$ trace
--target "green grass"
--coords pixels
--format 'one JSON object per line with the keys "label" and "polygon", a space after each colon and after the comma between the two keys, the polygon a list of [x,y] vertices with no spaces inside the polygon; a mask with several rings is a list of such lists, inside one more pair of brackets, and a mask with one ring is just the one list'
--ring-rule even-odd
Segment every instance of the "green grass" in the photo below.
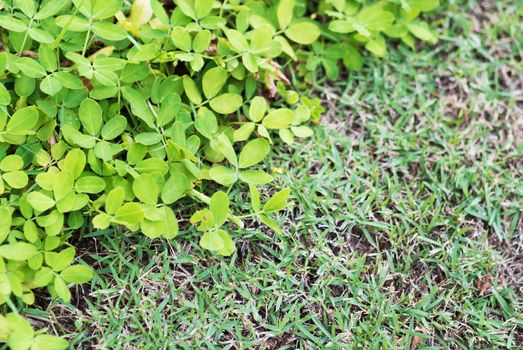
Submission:
{"label": "green grass", "polygon": [[[151,241],[143,237],[114,231],[83,232],[80,242],[84,247],[82,258],[98,270],[90,286],[79,286],[71,306],[52,303],[46,310],[28,309],[27,313],[36,322],[60,334],[73,334],[72,347],[115,349],[416,349],[523,349],[523,341],[523,83],[522,1],[504,1],[461,4],[441,20],[442,40],[434,47],[423,47],[414,53],[401,46],[391,50],[389,60],[370,62],[361,73],[350,73],[345,80],[330,84],[316,77],[315,84],[328,109],[313,138],[273,155],[269,168],[282,168],[276,184],[292,188],[295,205],[279,218],[286,234],[279,237],[254,223],[235,233],[237,251],[231,259],[217,259],[197,246],[198,233],[187,225],[175,241]],[[248,200],[238,193],[236,205]]]}

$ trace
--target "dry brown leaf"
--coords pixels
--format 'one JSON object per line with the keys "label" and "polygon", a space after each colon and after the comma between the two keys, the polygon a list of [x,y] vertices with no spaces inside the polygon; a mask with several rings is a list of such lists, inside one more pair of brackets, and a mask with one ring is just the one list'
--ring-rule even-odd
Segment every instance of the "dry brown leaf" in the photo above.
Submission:
{"label": "dry brown leaf", "polygon": [[492,286],[492,277],[488,275],[486,276],[485,276],[478,278],[476,282],[477,288],[479,288],[480,289],[479,296],[483,296],[485,295],[487,291],[489,291]]}
{"label": "dry brown leaf", "polygon": [[422,339],[421,337],[414,335],[412,338],[411,344],[410,346],[410,350],[413,350],[419,347],[420,344],[421,346]]}

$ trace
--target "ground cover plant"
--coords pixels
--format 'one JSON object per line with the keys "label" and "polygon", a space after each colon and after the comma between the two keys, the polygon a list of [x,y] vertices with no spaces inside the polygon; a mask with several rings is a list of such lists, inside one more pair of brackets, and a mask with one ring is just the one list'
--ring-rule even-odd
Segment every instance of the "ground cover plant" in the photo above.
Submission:
{"label": "ground cover plant", "polygon": [[[97,272],[91,283],[74,289],[72,305],[44,300],[41,306],[24,310],[35,325],[50,327],[57,334],[75,334],[70,343],[81,348],[148,349],[178,348],[351,349],[355,348],[424,349],[517,349],[521,347],[522,304],[521,225],[522,189],[521,172],[521,102],[522,10],[517,1],[469,2],[449,3],[438,25],[440,40],[436,46],[418,46],[415,52],[402,45],[389,47],[387,60],[367,60],[361,71],[343,75],[344,81],[327,83],[323,74],[312,73],[307,77],[326,109],[313,137],[299,144],[276,150],[276,154],[263,162],[275,177],[275,185],[290,185],[294,205],[278,218],[286,235],[276,236],[249,220],[243,230],[233,231],[237,249],[230,259],[213,259],[197,245],[198,233],[188,225],[182,226],[176,240],[153,241],[140,235],[127,236],[120,230],[83,230],[78,246],[81,258],[94,266]],[[230,193],[231,202],[242,203],[246,195],[234,188]]]}
{"label": "ground cover plant", "polygon": [[[372,337],[372,320],[363,320],[356,342],[352,334],[341,337],[339,329],[350,328],[343,314],[335,314],[339,323],[330,334],[317,314],[302,319],[303,298],[287,304],[295,309],[285,317],[279,315],[286,294],[299,289],[291,266],[307,263],[299,257],[313,244],[325,244],[325,237],[301,238],[289,237],[294,246],[270,232],[245,230],[243,225],[254,226],[253,217],[280,233],[278,222],[267,215],[284,209],[291,191],[300,204],[293,210],[319,210],[299,193],[319,194],[334,211],[322,222],[308,220],[325,226],[335,216],[374,244],[383,230],[397,245],[411,228],[408,215],[401,228],[381,218],[391,213],[389,208],[377,210],[370,205],[381,196],[377,191],[370,199],[347,200],[351,214],[346,213],[338,195],[323,196],[321,187],[311,192],[298,188],[278,190],[261,205],[260,194],[271,193],[271,187],[262,187],[278,176],[277,187],[295,186],[292,176],[303,162],[296,154],[284,171],[260,166],[272,147],[295,143],[294,139],[314,136],[312,131],[304,122],[318,121],[322,110],[319,101],[291,90],[291,84],[300,88],[327,83],[317,77],[339,78],[339,60],[350,70],[362,70],[367,51],[374,56],[386,55],[385,37],[396,38],[413,47],[413,37],[434,44],[435,33],[419,16],[421,12],[433,10],[439,3],[431,1],[373,2],[277,3],[151,2],[85,1],[66,2],[5,1],[1,19],[3,48],[4,154],[1,176],[5,185],[2,219],[6,224],[2,256],[5,260],[4,299],[13,312],[3,319],[4,339],[13,348],[65,348],[64,340],[34,332],[15,310],[34,301],[33,289],[47,286],[51,298],[68,302],[73,297],[66,284],[89,281],[93,272],[83,264],[72,264],[77,236],[105,238],[103,250],[89,258],[99,271],[114,276],[107,280],[95,276],[93,292],[99,302],[117,290],[122,291],[112,311],[119,315],[109,317],[101,307],[97,312],[92,300],[83,301],[96,314],[80,318],[69,332],[78,334],[71,344],[99,343],[99,347],[171,347],[170,333],[196,339],[197,346],[204,347],[221,342],[235,346],[258,346],[265,341],[255,333],[243,334],[234,316],[231,323],[218,324],[204,304],[226,297],[217,310],[248,313],[255,309],[233,308],[238,304],[207,284],[210,279],[228,291],[228,282],[250,285],[235,292],[247,301],[267,287],[242,278],[265,275],[267,284],[287,268],[286,286],[275,284],[279,301],[253,320],[270,320],[265,331],[269,347],[321,346],[330,342],[334,348],[350,344],[409,345],[429,339],[423,328],[429,320],[429,311],[384,303],[384,313],[401,322],[412,313],[420,318],[405,330],[398,330],[398,322],[387,320],[382,337]],[[505,324],[480,324],[488,329],[475,337],[493,344],[517,344],[518,307],[510,290],[488,295],[502,306]],[[503,225],[510,217],[513,234],[519,226],[517,197],[507,213],[482,211],[483,197],[465,176],[458,184],[469,204],[459,210],[492,224],[497,233],[503,232]],[[261,242],[263,272],[234,275],[227,270],[245,255],[245,251],[236,251],[230,233],[239,238],[236,248]],[[180,286],[164,279],[185,265],[196,271],[189,294],[182,296],[180,309],[170,309]],[[143,280],[154,269],[158,290],[144,305],[140,295]],[[194,259],[195,250],[184,253],[174,235],[214,252]],[[351,280],[366,292],[379,290],[384,282],[359,284],[357,275],[363,274],[364,260],[360,259]],[[431,204],[444,199],[416,192],[409,196],[426,200],[420,216],[431,214]],[[415,135],[389,139],[391,150],[407,150]],[[455,227],[452,220],[439,223],[433,215],[428,226],[413,226],[429,235],[438,226]],[[317,280],[321,287],[338,290],[346,275]],[[375,311],[378,300],[364,301],[348,296],[347,304]],[[53,312],[25,308],[32,320],[45,317],[50,325]],[[378,175],[374,189],[404,184],[393,177],[382,180]],[[465,284],[481,276],[487,294],[492,283],[474,271],[461,277]],[[429,310],[439,304],[442,296],[434,288],[427,300]],[[379,120],[370,136],[381,139],[380,125],[388,127],[386,120]],[[321,134],[315,136],[316,144],[338,144]],[[469,251],[482,262],[488,262],[488,253]],[[82,329],[94,318],[101,322],[100,328]],[[427,262],[448,257],[433,250]],[[141,231],[149,238],[141,239],[127,235],[131,231]],[[206,261],[212,256],[233,255],[232,259]],[[394,167],[418,160],[394,159]],[[436,177],[429,177],[437,188],[447,193]],[[393,344],[389,333],[406,335]],[[310,268],[321,272],[323,265],[314,260]],[[399,259],[393,251],[387,261],[395,265]],[[196,235],[187,225],[188,220],[202,232]],[[328,156],[339,164],[346,154]],[[374,91],[365,91],[364,100],[372,101]],[[320,255],[327,270],[331,256]],[[429,144],[450,135],[436,134]],[[183,323],[192,330],[174,331]],[[130,286],[137,299],[130,298],[126,289]],[[176,258],[166,253],[173,244]],[[373,61],[376,70],[389,68]],[[165,297],[165,282],[173,294]],[[391,268],[407,271],[407,264]],[[408,119],[395,125],[400,131]],[[158,246],[166,248],[154,258]],[[413,299],[403,295],[405,306]],[[178,346],[195,346],[181,340]],[[486,303],[487,312],[498,310]],[[293,225],[284,227],[284,232],[293,231]],[[364,150],[359,160],[367,163]],[[326,294],[314,297],[325,302]],[[127,311],[134,322],[127,323]],[[275,248],[271,241],[282,240]],[[165,334],[164,325],[173,328]],[[477,310],[475,304],[465,311]]]}

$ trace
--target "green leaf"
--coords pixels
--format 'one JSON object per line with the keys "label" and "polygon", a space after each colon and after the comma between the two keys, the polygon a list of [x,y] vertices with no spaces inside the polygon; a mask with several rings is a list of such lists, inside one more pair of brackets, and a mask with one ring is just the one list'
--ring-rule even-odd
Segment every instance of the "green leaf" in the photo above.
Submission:
{"label": "green leaf", "polygon": [[384,57],[386,54],[387,50],[385,41],[383,37],[381,36],[377,36],[367,42],[365,46],[365,48],[373,54],[378,57]]}
{"label": "green leaf", "polygon": [[244,171],[239,172],[239,179],[251,185],[264,185],[269,183],[273,181],[274,178],[271,175],[259,170],[248,170]]}
{"label": "green leaf", "polygon": [[60,338],[56,336],[44,334],[40,334],[35,337],[31,346],[31,350],[62,350],[68,348],[68,342],[64,339]]}
{"label": "green leaf", "polygon": [[111,216],[103,212],[98,214],[93,218],[92,223],[93,227],[101,230],[105,229],[109,227],[111,223]]}
{"label": "green leaf", "polygon": [[314,131],[310,128],[306,126],[298,126],[296,127],[291,127],[291,130],[294,135],[301,138],[306,138],[311,137],[314,133]]}
{"label": "green leaf", "polygon": [[181,173],[175,173],[167,180],[163,188],[161,195],[162,201],[166,204],[171,204],[175,202],[184,195],[185,191],[189,188],[190,184],[189,181],[185,175]]}
{"label": "green leaf", "polygon": [[199,110],[195,118],[195,126],[198,132],[199,132],[204,136],[210,140],[218,130],[218,124],[217,119],[213,112],[206,108],[202,106]]}
{"label": "green leaf", "polygon": [[165,228],[162,233],[162,237],[169,239],[173,239],[177,235],[179,228],[178,221],[172,209],[168,207],[164,207],[165,213],[165,219],[163,222],[165,226]]}
{"label": "green leaf", "polygon": [[278,22],[280,29],[285,29],[289,25],[292,20],[293,16],[293,12],[295,4],[295,0],[280,0],[280,1],[277,8],[277,16]]}
{"label": "green leaf", "polygon": [[284,36],[279,35],[274,38],[274,42],[279,44],[282,51],[290,57],[295,61],[298,59],[295,50]]}
{"label": "green leaf", "polygon": [[52,35],[45,31],[37,28],[30,28],[28,31],[29,36],[36,41],[40,43],[47,44],[51,44],[54,42],[54,38]]}
{"label": "green leaf", "polygon": [[125,190],[120,185],[109,192],[106,199],[105,204],[105,209],[108,214],[114,214],[117,210],[119,208],[122,206],[125,196]]}
{"label": "green leaf", "polygon": [[40,83],[40,90],[45,93],[52,96],[59,92],[62,88],[62,83],[60,79],[53,75],[47,75]]}
{"label": "green leaf", "polygon": [[103,123],[102,114],[102,110],[96,101],[86,98],[81,103],[78,111],[79,117],[83,127],[87,133],[93,136],[99,135]]}
{"label": "green leaf", "polygon": [[343,58],[343,63],[347,69],[358,71],[363,67],[363,57],[355,47],[349,46],[347,49],[347,53]]}
{"label": "green leaf", "polygon": [[288,127],[292,122],[294,120],[295,114],[292,110],[284,108],[280,108],[269,113],[263,120],[262,124],[265,128],[270,129],[279,129]]}
{"label": "green leaf", "polygon": [[263,207],[264,212],[267,213],[275,212],[279,211],[283,209],[288,205],[287,200],[287,199],[290,194],[290,189],[288,188],[284,188],[275,194],[267,201]]}
{"label": "green leaf", "polygon": [[23,158],[18,155],[14,154],[13,155],[9,155],[4,158],[0,161],[0,169],[4,172],[15,171],[19,170],[23,168],[24,164]]}
{"label": "green leaf", "polygon": [[251,204],[255,212],[259,212],[261,207],[260,196],[260,194],[257,188],[253,185],[249,184],[249,189],[251,201]]}
{"label": "green leaf", "polygon": [[[45,252],[45,261],[47,265],[51,267],[55,271],[62,271],[70,265],[74,258],[76,250],[72,247],[70,247],[58,252]],[[46,244],[45,250],[50,250],[54,249],[53,247],[49,247],[48,248]],[[59,243],[59,238],[56,244],[57,247]]]}
{"label": "green leaf", "polygon": [[201,247],[208,250],[215,251],[221,250],[225,248],[225,243],[222,238],[220,234],[216,231],[211,231],[209,232],[205,232],[202,236],[199,243]]}
{"label": "green leaf", "polygon": [[59,72],[54,73],[54,75],[62,84],[64,86],[69,89],[74,89],[78,90],[83,88],[82,80],[76,76],[72,74],[63,71],[59,71]]}
{"label": "green leaf", "polygon": [[212,33],[208,30],[200,30],[196,35],[193,40],[192,45],[194,52],[199,53],[201,53],[208,49],[210,45],[212,38]]}
{"label": "green leaf", "polygon": [[85,16],[86,17],[91,17],[92,15],[92,11],[93,1],[95,0],[72,0],[74,6],[78,11],[75,11],[76,12],[80,11],[79,12]]}
{"label": "green leaf", "polygon": [[267,110],[267,102],[264,97],[260,96],[257,96],[252,99],[249,109],[249,111],[248,116],[251,121],[257,122],[261,120],[265,114]]}
{"label": "green leaf", "polygon": [[431,44],[435,44],[438,40],[438,38],[431,29],[428,23],[424,22],[411,22],[407,24],[407,26],[408,30],[416,37],[421,40],[425,41]]}
{"label": "green leaf", "polygon": [[[111,97],[117,94],[118,90],[116,88],[118,80],[118,76],[115,72],[109,71],[95,70],[94,75],[95,81],[99,83],[105,87],[112,88],[114,89],[105,89],[105,93],[102,87],[94,88],[91,93],[91,96],[96,99]],[[104,94],[107,93],[107,95]]]}
{"label": "green leaf", "polygon": [[96,157],[105,161],[110,162],[113,158],[114,152],[115,154],[113,146],[118,146],[105,141],[101,141],[96,144],[94,148],[94,153]]}
{"label": "green leaf", "polygon": [[363,9],[358,13],[357,17],[358,25],[354,27],[360,34],[368,37],[370,35],[369,30],[370,32],[377,31],[383,31],[392,25],[394,20],[394,16],[391,12],[385,11],[381,5],[377,4],[377,5],[363,7]]}
{"label": "green leaf", "polygon": [[8,323],[11,329],[9,333],[9,337],[7,341],[7,345],[13,350],[24,350],[28,349],[32,344],[34,335],[34,331],[28,321],[27,321],[21,316],[17,314],[13,313],[9,313],[6,317]]}
{"label": "green leaf", "polygon": [[258,163],[264,159],[270,151],[270,146],[267,140],[262,138],[258,138],[247,143],[242,150],[239,157],[239,168],[246,168]]}
{"label": "green leaf", "polygon": [[189,17],[195,19],[196,16],[195,15],[193,3],[192,1],[190,2],[186,0],[175,0],[176,5],[177,5],[184,14]]}
{"label": "green leaf", "polygon": [[32,130],[38,121],[38,112],[36,108],[30,107],[23,107],[25,108],[18,109],[9,120],[5,129],[10,132],[17,133],[28,132],[26,131]]}
{"label": "green leaf", "polygon": [[14,2],[16,6],[17,7],[28,17],[30,18],[34,16],[35,12],[35,5],[33,1],[34,0],[15,0]]}
{"label": "green leaf", "polygon": [[208,100],[217,95],[220,92],[226,81],[228,76],[226,70],[220,67],[215,67],[208,70],[204,75],[202,81],[202,86],[204,94]]}
{"label": "green leaf", "polygon": [[55,22],[59,27],[65,28],[69,31],[76,32],[85,32],[89,30],[90,26],[89,21],[84,18],[78,16],[66,15],[56,17]]}
{"label": "green leaf", "polygon": [[85,265],[74,265],[67,268],[60,273],[60,276],[65,282],[78,284],[85,283],[91,280],[93,273],[92,269]]}
{"label": "green leaf", "polygon": [[125,39],[127,37],[127,33],[122,27],[112,23],[106,22],[97,22],[93,24],[92,29],[93,33],[100,37],[100,38],[112,41],[117,41]]}
{"label": "green leaf", "polygon": [[183,77],[183,85],[184,91],[187,96],[191,102],[197,105],[201,104],[202,100],[201,96],[200,91],[196,85],[196,84],[189,76],[185,75]]}
{"label": "green leaf", "polygon": [[82,193],[95,194],[103,191],[106,185],[104,180],[100,177],[94,176],[85,176],[78,179],[75,184],[75,189],[78,193]]}
{"label": "green leaf", "polygon": [[132,226],[137,224],[141,222],[144,217],[144,213],[141,207],[136,203],[131,202],[125,204],[119,208],[115,213],[115,219],[116,223],[119,223]]}
{"label": "green leaf", "polygon": [[272,26],[268,25],[262,25],[255,29],[252,33],[251,43],[250,48],[251,46],[251,52],[256,53],[264,52],[270,48],[273,41],[274,30]]}
{"label": "green leaf", "polygon": [[184,27],[179,26],[172,28],[171,35],[171,41],[172,39],[174,45],[179,49],[185,52],[190,52],[191,48],[191,37],[189,33]]}
{"label": "green leaf", "polygon": [[42,287],[46,286],[52,281],[54,277],[54,273],[53,270],[48,267],[43,267],[38,271],[36,272],[33,280],[33,284],[37,287]]}
{"label": "green leaf", "polygon": [[106,140],[112,140],[122,134],[125,130],[127,126],[127,119],[121,115],[117,115],[107,121],[103,126],[101,130],[101,136]]}
{"label": "green leaf", "polygon": [[[8,208],[4,206],[0,208],[0,242],[3,242],[7,237],[11,231],[12,219],[12,211]],[[27,221],[30,222],[32,221]]]}
{"label": "green leaf", "polygon": [[8,90],[5,87],[3,83],[0,83],[0,105],[7,105],[10,103],[11,97]]}
{"label": "green leaf", "polygon": [[220,184],[225,186],[229,186],[236,182],[238,178],[236,171],[228,167],[222,166],[213,166],[209,171],[209,176],[216,182]]}
{"label": "green leaf", "polygon": [[95,70],[102,71],[108,71],[112,72],[122,70],[126,65],[126,61],[122,59],[112,57],[98,56],[97,56],[94,61],[93,66]]}
{"label": "green leaf", "polygon": [[29,77],[34,78],[41,78],[45,76],[46,72],[43,66],[35,60],[31,58],[27,57],[23,57],[18,59],[16,63],[17,67],[26,75]]}
{"label": "green leaf", "polygon": [[40,192],[32,192],[27,195],[27,200],[30,205],[35,209],[41,212],[45,211],[49,209],[55,205],[55,201],[51,198],[44,194]]}
{"label": "green leaf", "polygon": [[320,35],[320,31],[317,25],[310,22],[300,22],[298,23],[294,23],[289,26],[285,31],[285,35],[290,39],[295,42],[300,44],[307,45],[311,44],[317,40]]}
{"label": "green leaf", "polygon": [[51,188],[53,192],[55,200],[58,201],[66,197],[71,196],[73,189],[74,180],[74,176],[72,172],[68,171],[62,171],[57,174],[47,173],[50,177],[52,181]]}
{"label": "green leaf", "polygon": [[61,277],[57,276],[56,275],[54,282],[54,288],[58,297],[60,297],[64,302],[68,303],[71,299],[71,294],[67,286]]}
{"label": "green leaf", "polygon": [[78,149],[72,149],[66,155],[61,166],[62,170],[70,171],[73,175],[74,178],[78,178],[82,173],[86,165],[86,158],[85,154],[82,150]]}
{"label": "green leaf", "polygon": [[219,134],[216,138],[211,140],[211,145],[214,150],[220,153],[233,165],[237,168],[238,164],[236,154],[229,138],[223,134]]}
{"label": "green leaf", "polygon": [[134,47],[135,50],[130,50],[128,54],[129,60],[136,62],[140,62],[151,61],[159,55],[160,49],[158,45],[153,43],[143,45],[139,48]]}
{"label": "green leaf", "polygon": [[230,30],[226,30],[226,36],[229,41],[231,46],[233,50],[239,53],[241,53],[245,52],[249,50],[249,46],[246,39],[242,33],[238,31],[233,29],[228,29]]}
{"label": "green leaf", "polygon": [[37,253],[35,246],[29,243],[17,242],[18,243],[5,244],[0,246],[0,256],[7,259],[17,261],[22,261],[27,260]]}
{"label": "green leaf", "polygon": [[20,20],[7,15],[0,15],[0,27],[1,27],[13,32],[23,32],[27,30],[27,26],[24,22]]}
{"label": "green leaf", "polygon": [[33,243],[37,241],[38,239],[39,234],[38,229],[36,225],[33,221],[25,221],[23,229],[25,238],[30,242]]}
{"label": "green leaf", "polygon": [[248,139],[254,130],[256,125],[253,123],[244,123],[240,128],[235,130],[233,134],[233,140],[236,142],[240,141],[244,141]]}
{"label": "green leaf", "polygon": [[161,135],[155,132],[145,132],[143,133],[137,134],[135,137],[135,141],[138,143],[148,146],[157,144],[161,142],[162,140]]}
{"label": "green leaf", "polygon": [[223,248],[218,250],[217,249],[217,253],[223,256],[228,256],[232,255],[235,249],[235,245],[230,236],[227,232],[221,229],[218,229],[217,232],[220,237],[222,240],[223,244]]}
{"label": "green leaf", "polygon": [[143,121],[145,122],[148,127],[153,128],[155,127],[154,122],[154,118],[150,111],[146,101],[142,94],[136,90],[128,86],[124,86],[121,90],[124,97],[131,105],[131,109],[133,113]]}
{"label": "green leaf", "polygon": [[418,9],[423,12],[428,12],[433,10],[439,6],[439,0],[409,0],[408,3],[413,7]]}
{"label": "green leaf", "polygon": [[210,105],[212,109],[218,113],[223,114],[230,114],[238,110],[241,106],[243,102],[242,96],[234,93],[225,93],[214,98],[210,101]]}
{"label": "green leaf", "polygon": [[200,23],[203,28],[210,29],[220,29],[224,28],[227,22],[225,18],[217,16],[207,16],[207,17],[201,20]]}
{"label": "green leaf", "polygon": [[82,148],[90,149],[94,147],[96,143],[96,138],[93,136],[85,135],[75,129],[70,125],[65,125],[62,129],[63,136],[68,143],[80,146]]}
{"label": "green leaf", "polygon": [[92,15],[93,19],[99,20],[103,20],[114,16],[117,12],[121,10],[122,6],[122,0],[95,0],[92,9]]}
{"label": "green leaf", "polygon": [[201,19],[205,17],[211,12],[214,0],[194,0],[194,4],[195,14],[198,19]]}
{"label": "green leaf", "polygon": [[350,33],[355,31],[356,30],[354,24],[357,23],[353,20],[334,20],[329,23],[329,30],[339,33]]}
{"label": "green leaf", "polygon": [[246,53],[242,55],[242,62],[245,67],[249,72],[253,73],[257,73],[258,71],[258,65],[257,58],[254,54]]}
{"label": "green leaf", "polygon": [[290,130],[285,128],[286,129],[280,129],[279,131],[279,135],[282,141],[289,145],[292,145],[294,142],[294,136]]}
{"label": "green leaf", "polygon": [[168,164],[163,160],[155,158],[150,158],[138,162],[134,169],[140,173],[152,173],[156,172],[162,175],[162,176],[166,175],[169,170]]}
{"label": "green leaf", "polygon": [[133,191],[137,198],[141,200],[145,204],[155,205],[157,202],[159,192],[157,184],[152,175],[148,174],[143,174],[135,177],[132,187]]}
{"label": "green leaf", "polygon": [[217,191],[219,192],[214,193],[212,197],[209,205],[209,209],[213,215],[214,219],[214,223],[217,228],[227,221],[227,217],[229,213],[229,200],[228,195],[221,191]]}
{"label": "green leaf", "polygon": [[9,172],[2,175],[3,180],[7,182],[8,185],[15,189],[20,189],[25,187],[28,183],[28,175],[23,171],[12,171],[14,172]]}
{"label": "green leaf", "polygon": [[64,7],[65,3],[61,0],[51,0],[40,6],[39,10],[35,16],[35,19],[40,20],[48,18],[56,14],[57,13]]}
{"label": "green leaf", "polygon": [[264,215],[260,214],[257,215],[257,216],[260,220],[260,221],[270,228],[276,233],[280,235],[282,234],[282,232],[277,222],[274,220]]}

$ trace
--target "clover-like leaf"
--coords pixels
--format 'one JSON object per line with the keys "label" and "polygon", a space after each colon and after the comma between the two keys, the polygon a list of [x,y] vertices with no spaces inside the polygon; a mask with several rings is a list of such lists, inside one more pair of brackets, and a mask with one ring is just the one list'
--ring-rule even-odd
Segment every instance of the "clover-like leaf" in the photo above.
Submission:
{"label": "clover-like leaf", "polygon": [[61,272],[60,276],[65,282],[74,283],[78,284],[88,282],[92,277],[93,273],[92,269],[85,265],[75,265],[68,267]]}
{"label": "clover-like leaf", "polygon": [[243,102],[242,96],[234,93],[225,93],[214,98],[210,101],[210,105],[212,109],[218,113],[223,114],[231,114],[239,109]]}
{"label": "clover-like leaf", "polygon": [[132,187],[135,195],[139,199],[144,203],[152,205],[156,204],[159,192],[158,186],[155,181],[152,175],[146,173],[138,176],[134,179]]}
{"label": "clover-like leaf", "polygon": [[297,43],[305,45],[311,44],[317,40],[321,33],[317,25],[310,22],[301,22],[297,23],[293,23],[285,30],[285,34],[288,38]]}
{"label": "clover-like leaf", "polygon": [[28,203],[35,209],[39,211],[45,211],[49,209],[55,205],[55,203],[54,199],[40,192],[32,192],[28,194],[27,199]]}
{"label": "clover-like leaf", "polygon": [[238,164],[240,168],[246,168],[258,163],[264,159],[270,151],[270,146],[267,140],[262,138],[258,138],[247,143],[242,150],[239,157],[239,164]]}
{"label": "clover-like leaf", "polygon": [[206,98],[210,99],[217,95],[221,90],[225,83],[227,79],[228,74],[227,74],[226,70],[221,67],[215,67],[210,69],[203,75],[202,84],[203,91]]}

